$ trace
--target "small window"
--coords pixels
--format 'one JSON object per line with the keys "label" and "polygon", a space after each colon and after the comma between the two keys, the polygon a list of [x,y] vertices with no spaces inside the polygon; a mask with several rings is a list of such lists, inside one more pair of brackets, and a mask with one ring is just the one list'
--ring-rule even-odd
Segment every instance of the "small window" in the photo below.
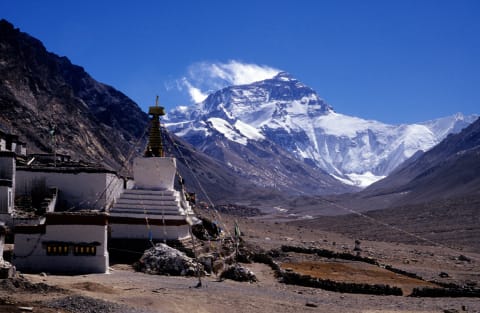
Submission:
{"label": "small window", "polygon": [[68,255],[69,251],[69,246],[64,244],[48,244],[46,247],[46,249],[47,255],[51,256]]}
{"label": "small window", "polygon": [[96,246],[90,245],[75,245],[73,249],[73,254],[79,256],[92,256],[96,255]]}

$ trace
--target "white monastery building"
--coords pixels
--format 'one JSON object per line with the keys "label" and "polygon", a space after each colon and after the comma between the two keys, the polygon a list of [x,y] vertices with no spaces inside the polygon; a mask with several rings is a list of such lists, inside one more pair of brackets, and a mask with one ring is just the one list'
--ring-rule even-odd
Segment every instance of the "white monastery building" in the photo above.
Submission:
{"label": "white monastery building", "polygon": [[11,136],[0,136],[0,210],[0,221],[13,228],[14,236],[14,250],[12,263],[20,270],[28,272],[71,273],[107,273],[109,262],[108,244],[112,250],[121,251],[114,245],[125,248],[125,244],[130,243],[137,249],[143,249],[142,244],[155,241],[180,240],[190,237],[190,225],[199,222],[186,198],[181,178],[181,190],[175,190],[174,185],[177,172],[176,159],[164,155],[160,131],[160,116],[164,114],[164,108],[156,105],[149,108],[151,119],[148,145],[144,156],[136,158],[133,163],[134,184],[119,176],[113,171],[96,164],[71,161],[69,156],[58,154],[36,154],[26,155],[23,144],[19,143],[14,146]]}
{"label": "white monastery building", "polygon": [[103,213],[85,212],[77,213],[47,213],[45,224],[16,226],[15,230],[14,253],[12,261],[18,270],[26,272],[69,273],[75,274],[86,273],[107,273],[109,264],[109,257],[107,247],[107,215]]}

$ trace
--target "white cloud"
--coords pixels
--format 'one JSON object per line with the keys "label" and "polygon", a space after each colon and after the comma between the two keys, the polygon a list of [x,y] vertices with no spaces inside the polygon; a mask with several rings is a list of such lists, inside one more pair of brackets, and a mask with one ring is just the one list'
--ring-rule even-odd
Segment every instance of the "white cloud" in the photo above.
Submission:
{"label": "white cloud", "polygon": [[227,86],[248,84],[259,81],[271,78],[280,72],[280,70],[267,66],[254,64],[243,63],[235,60],[232,60],[226,63],[220,63],[200,62],[192,64],[188,69],[188,75],[177,81],[177,88],[180,92],[185,86],[190,96],[191,100],[195,103],[201,102],[211,93]]}
{"label": "white cloud", "polygon": [[226,63],[202,63],[194,64],[193,67],[203,72],[212,78],[219,78],[232,85],[238,85],[247,84],[271,78],[280,72],[280,70],[262,65],[242,63],[238,61],[233,60]]}
{"label": "white cloud", "polygon": [[184,77],[182,80],[183,83],[187,89],[191,99],[193,102],[194,103],[199,103],[206,99],[208,95],[209,94],[204,93],[203,94],[199,88],[195,87]]}

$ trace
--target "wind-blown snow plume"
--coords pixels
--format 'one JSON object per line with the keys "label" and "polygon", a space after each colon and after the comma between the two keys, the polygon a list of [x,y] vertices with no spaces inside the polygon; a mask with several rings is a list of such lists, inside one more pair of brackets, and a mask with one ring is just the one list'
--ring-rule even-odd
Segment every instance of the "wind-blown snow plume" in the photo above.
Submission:
{"label": "wind-blown snow plume", "polygon": [[201,102],[207,97],[209,93],[213,92],[228,86],[249,84],[254,82],[272,78],[281,71],[269,66],[245,63],[234,60],[224,63],[220,63],[200,62],[192,64],[188,69],[188,74],[177,82],[179,85],[186,88],[193,103],[197,103]]}

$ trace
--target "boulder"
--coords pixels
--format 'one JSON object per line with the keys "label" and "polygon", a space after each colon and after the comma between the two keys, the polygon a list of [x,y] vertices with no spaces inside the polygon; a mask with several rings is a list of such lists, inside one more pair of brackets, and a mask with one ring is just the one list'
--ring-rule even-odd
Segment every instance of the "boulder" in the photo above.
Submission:
{"label": "boulder", "polygon": [[203,266],[191,258],[187,256],[182,252],[162,243],[158,243],[156,246],[146,250],[140,260],[136,265],[137,270],[145,272],[145,273],[162,275],[185,276],[197,276],[197,269],[203,275],[204,273]]}
{"label": "boulder", "polygon": [[248,269],[237,264],[235,264],[230,266],[224,271],[223,271],[220,277],[223,279],[229,279],[237,281],[243,281],[254,282],[258,281],[254,273]]}

